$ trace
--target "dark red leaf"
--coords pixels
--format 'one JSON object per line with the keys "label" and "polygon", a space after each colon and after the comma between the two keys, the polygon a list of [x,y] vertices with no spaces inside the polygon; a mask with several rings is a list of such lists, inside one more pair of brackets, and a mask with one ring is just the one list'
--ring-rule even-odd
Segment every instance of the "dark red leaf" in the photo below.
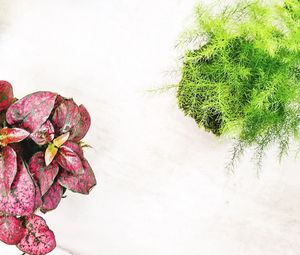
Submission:
{"label": "dark red leaf", "polygon": [[25,234],[25,229],[22,225],[22,224],[21,220],[13,216],[0,216],[0,240],[5,243],[9,245],[15,245],[19,243],[24,236]]}
{"label": "dark red leaf", "polygon": [[11,143],[13,144],[9,144],[9,148],[10,147],[15,151],[18,156],[19,156],[23,155],[24,151],[24,146],[20,143]]}
{"label": "dark red leaf", "polygon": [[16,125],[27,130],[31,133],[40,128],[42,124],[46,122],[54,106],[55,101],[57,94],[50,92],[37,92],[30,94],[19,100],[10,106],[7,111],[6,116],[7,122],[11,125]]}
{"label": "dark red leaf", "polygon": [[52,118],[52,122],[55,129],[56,133],[61,134],[67,133],[68,132],[79,122],[80,118],[79,108],[73,100],[74,99],[65,99],[54,111]]}
{"label": "dark red leaf", "polygon": [[63,194],[63,188],[58,182],[54,183],[42,199],[43,202],[41,207],[40,210],[44,213],[56,209],[61,200],[61,198]]}
{"label": "dark red leaf", "polygon": [[83,105],[80,105],[79,108],[80,115],[80,119],[78,123],[73,128],[69,139],[75,141],[75,142],[79,142],[85,136],[89,129],[91,124],[91,118],[88,111],[87,110]]}
{"label": "dark red leaf", "polygon": [[35,186],[35,191],[36,189],[35,196],[35,200],[34,211],[39,208],[41,207],[39,206],[41,206],[43,202],[42,201],[42,195],[39,187],[34,180]]}
{"label": "dark red leaf", "polygon": [[13,102],[14,98],[12,85],[9,82],[5,81],[0,81],[0,111],[6,110],[11,104]]}
{"label": "dark red leaf", "polygon": [[83,160],[84,174],[79,176],[75,176],[69,172],[65,171],[62,172],[58,179],[58,182],[64,187],[74,192],[85,194],[89,194],[90,190],[96,185],[96,179],[94,174],[87,160]]}
{"label": "dark red leaf", "polygon": [[2,125],[5,126],[6,120],[6,112],[4,111],[0,111],[0,124],[4,124]]}
{"label": "dark red leaf", "polygon": [[56,247],[56,243],[54,233],[50,230],[45,221],[42,217],[35,215],[31,215],[25,218],[26,226],[25,234],[17,246],[22,252],[32,255],[44,255],[52,251]]}
{"label": "dark red leaf", "polygon": [[67,99],[62,96],[58,94],[55,101],[54,109],[55,109],[65,100]]}
{"label": "dark red leaf", "polygon": [[12,143],[17,143],[23,140],[28,137],[30,133],[27,131],[23,129],[19,128],[11,128],[5,127],[1,129],[0,130],[0,144],[3,146],[7,146],[7,144]]}
{"label": "dark red leaf", "polygon": [[19,216],[23,216],[32,214],[34,210],[35,204],[36,195],[35,186],[31,177],[23,161],[19,159],[17,161],[18,170],[15,178],[12,184],[10,193],[6,196],[0,195],[0,211],[5,214]]}
{"label": "dark red leaf", "polygon": [[39,145],[43,145],[50,142],[54,139],[54,128],[52,124],[48,119],[40,128],[30,135],[31,139],[37,144]]}
{"label": "dark red leaf", "polygon": [[78,143],[71,141],[66,141],[63,145],[66,147],[70,148],[73,151],[78,155],[80,159],[83,159],[84,157],[83,151],[81,147]]}
{"label": "dark red leaf", "polygon": [[38,152],[34,154],[30,160],[29,165],[29,170],[40,187],[42,196],[46,193],[53,183],[54,180],[57,174],[58,174],[59,168],[58,164],[56,162],[52,162],[50,165],[46,166],[45,162],[44,153],[42,152]]}
{"label": "dark red leaf", "polygon": [[79,175],[83,174],[84,171],[83,166],[81,160],[77,154],[71,149],[70,148],[63,145],[59,149],[56,158],[57,163],[63,168],[71,172],[75,175]]}
{"label": "dark red leaf", "polygon": [[7,196],[9,192],[17,172],[17,158],[16,153],[10,146],[6,146],[1,149],[0,156],[0,195],[5,196]]}

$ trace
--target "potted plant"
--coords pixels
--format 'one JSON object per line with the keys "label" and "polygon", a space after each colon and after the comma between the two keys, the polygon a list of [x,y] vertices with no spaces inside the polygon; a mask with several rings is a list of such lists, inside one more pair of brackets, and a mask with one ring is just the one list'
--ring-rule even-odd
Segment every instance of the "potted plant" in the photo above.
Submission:
{"label": "potted plant", "polygon": [[5,81],[0,81],[0,218],[0,240],[9,245],[16,245],[24,254],[37,255],[43,255],[48,253],[56,247],[56,243],[54,234],[47,225],[44,219],[36,214],[38,210],[44,213],[56,209],[67,189],[82,194],[88,194],[96,184],[95,176],[91,167],[85,158],[82,148],[86,146],[81,140],[86,134],[90,126],[90,115],[83,105],[77,105],[72,99],[64,98],[56,93],[45,91],[36,92],[28,95],[19,100],[14,98],[11,84]]}
{"label": "potted plant", "polygon": [[231,167],[247,147],[254,147],[258,165],[260,163],[265,150],[270,145],[277,144],[279,148],[279,156],[286,154],[289,148],[291,139],[298,138],[300,122],[300,2],[296,0],[287,0],[282,4],[268,4],[261,1],[242,2],[236,5],[225,8],[221,13],[215,14],[201,7],[197,7],[195,26],[185,34],[185,43],[190,45],[184,54],[183,59],[182,75],[177,87],[177,94],[178,104],[185,114],[195,119],[198,125],[218,136],[227,135],[233,138],[236,142],[231,163]]}

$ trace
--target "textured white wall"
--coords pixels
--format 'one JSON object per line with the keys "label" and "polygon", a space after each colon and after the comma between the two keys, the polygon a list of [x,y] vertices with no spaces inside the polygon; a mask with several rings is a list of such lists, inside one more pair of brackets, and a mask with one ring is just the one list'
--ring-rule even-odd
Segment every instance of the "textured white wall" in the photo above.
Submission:
{"label": "textured white wall", "polygon": [[[224,168],[231,146],[225,139],[219,140],[210,134],[198,129],[194,122],[177,109],[175,93],[151,94],[146,91],[170,81],[169,71],[178,63],[174,45],[192,13],[195,0],[77,0],[43,1],[1,0],[0,59],[0,78],[10,81],[15,86],[15,94],[19,97],[37,90],[52,90],[67,96],[73,96],[77,102],[85,104],[91,113],[93,121],[92,127],[85,141],[95,147],[87,151],[87,156],[95,170],[99,184],[88,197],[70,193],[57,210],[46,215],[47,222],[56,234],[59,245],[78,255],[242,255],[298,255],[300,248],[300,176],[299,161],[291,157],[280,164],[276,161],[272,152],[267,157],[262,171],[258,176],[249,154],[243,158],[234,174],[228,174]],[[11,255],[21,254],[16,248],[0,244],[0,254]],[[57,250],[52,255],[65,254]]]}

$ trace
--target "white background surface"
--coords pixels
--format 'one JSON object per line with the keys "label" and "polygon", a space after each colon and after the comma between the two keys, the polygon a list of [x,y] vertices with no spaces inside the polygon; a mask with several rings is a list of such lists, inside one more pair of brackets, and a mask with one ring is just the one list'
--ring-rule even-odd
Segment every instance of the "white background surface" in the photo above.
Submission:
{"label": "white background surface", "polygon": [[[44,216],[56,235],[58,244],[78,255],[269,255],[298,255],[300,248],[300,172],[299,161],[291,157],[279,164],[272,153],[267,156],[263,169],[258,176],[249,154],[243,158],[234,174],[228,174],[224,167],[230,155],[231,144],[224,139],[220,140],[198,128],[193,120],[186,117],[178,110],[174,93],[152,94],[146,90],[161,86],[173,79],[170,73],[179,63],[175,46],[179,35],[187,24],[195,4],[195,0],[63,0],[59,1],[47,0],[41,1],[1,0],[0,59],[0,78],[8,80],[14,85],[15,95],[19,98],[37,90],[49,90],[58,92],[65,96],[73,96],[76,102],[85,104],[92,116],[92,126],[85,140],[95,147],[86,154],[95,171],[99,184],[88,197],[69,192],[57,210]],[[22,254],[15,248],[0,244],[0,255],[17,255]],[[53,254],[64,255],[57,249]]]}

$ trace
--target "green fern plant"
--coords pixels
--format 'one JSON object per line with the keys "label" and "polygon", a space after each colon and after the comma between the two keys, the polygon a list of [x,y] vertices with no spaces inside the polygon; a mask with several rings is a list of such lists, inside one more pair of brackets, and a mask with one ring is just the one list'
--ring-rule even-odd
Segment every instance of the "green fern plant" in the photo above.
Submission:
{"label": "green fern plant", "polygon": [[199,126],[204,128],[218,136],[227,134],[237,140],[236,141],[231,162],[232,166],[247,147],[255,147],[257,162],[260,163],[265,150],[268,146],[278,144],[280,157],[288,152],[291,139],[298,138],[300,125],[300,2],[296,0],[287,0],[282,3],[268,5],[260,1],[244,2],[228,8],[215,15],[201,7],[197,7],[195,28],[187,32],[186,43],[193,42],[194,48],[184,52],[182,76],[177,88],[177,97],[179,106],[185,114],[195,119]]}

